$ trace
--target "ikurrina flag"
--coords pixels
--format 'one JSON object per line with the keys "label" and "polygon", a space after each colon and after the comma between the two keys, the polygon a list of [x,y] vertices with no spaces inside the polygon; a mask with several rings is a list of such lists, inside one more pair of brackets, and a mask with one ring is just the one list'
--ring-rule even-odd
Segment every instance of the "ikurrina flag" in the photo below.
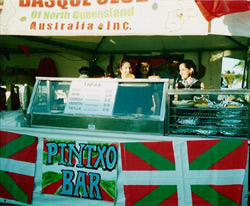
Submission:
{"label": "ikurrina flag", "polygon": [[31,203],[34,185],[34,178],[35,168],[37,149],[37,138],[32,136],[0,131],[0,196],[1,198],[13,200],[25,203]]}
{"label": "ikurrina flag", "polygon": [[114,202],[116,198],[117,161],[118,156],[117,153],[117,144],[95,143],[84,143],[77,141],[68,141],[52,140],[44,139],[43,160],[42,183],[42,193],[47,194],[68,196],[88,199]]}
{"label": "ikurrina flag", "polygon": [[247,187],[244,179],[246,176],[246,170],[248,151],[248,142],[244,140],[201,140],[187,141],[182,139],[178,139],[173,141],[156,142],[122,143],[121,146],[122,171],[119,176],[124,182],[123,187],[126,206],[135,205],[141,206],[168,205],[175,206],[179,205],[208,206],[225,206],[242,205],[243,187]]}

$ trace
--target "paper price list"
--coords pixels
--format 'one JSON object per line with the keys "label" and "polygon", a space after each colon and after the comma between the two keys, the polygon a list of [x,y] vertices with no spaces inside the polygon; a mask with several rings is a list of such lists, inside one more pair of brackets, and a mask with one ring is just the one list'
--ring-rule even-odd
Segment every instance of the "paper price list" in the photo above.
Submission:
{"label": "paper price list", "polygon": [[117,89],[117,83],[115,82],[94,82],[88,81],[86,82],[72,82],[69,95],[68,101],[64,112],[67,113],[75,114],[98,115],[111,116],[113,110],[115,97]]}

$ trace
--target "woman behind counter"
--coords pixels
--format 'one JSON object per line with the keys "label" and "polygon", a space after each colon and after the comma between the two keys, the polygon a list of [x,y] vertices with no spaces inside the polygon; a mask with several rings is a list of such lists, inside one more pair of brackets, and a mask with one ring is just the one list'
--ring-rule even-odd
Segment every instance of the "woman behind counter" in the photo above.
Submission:
{"label": "woman behind counter", "polygon": [[[182,61],[179,66],[179,71],[181,78],[181,80],[176,83],[175,88],[178,89],[205,89],[205,84],[196,78],[195,79],[196,73],[196,66],[192,60],[187,59]],[[192,95],[175,95],[174,98],[176,100],[181,100],[181,99],[185,100],[189,100],[193,99],[194,96]]]}
{"label": "woman behind counter", "polygon": [[195,89],[205,89],[205,84],[196,78],[195,79],[196,73],[196,66],[192,60],[191,60],[188,59],[181,62],[179,68],[180,75],[182,80],[181,80],[176,84],[175,88],[180,89],[186,88]]}
{"label": "woman behind counter", "polygon": [[124,79],[125,78],[135,78],[134,74],[132,74],[132,62],[128,61],[130,60],[122,59],[120,62],[119,66],[118,71],[120,75],[120,78]]}

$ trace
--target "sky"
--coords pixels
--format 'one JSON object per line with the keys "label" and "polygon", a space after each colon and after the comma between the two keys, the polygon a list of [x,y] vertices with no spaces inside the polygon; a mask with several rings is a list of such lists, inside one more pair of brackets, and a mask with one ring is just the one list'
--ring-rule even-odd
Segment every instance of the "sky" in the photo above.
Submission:
{"label": "sky", "polygon": [[240,59],[231,58],[227,57],[223,57],[222,64],[222,72],[223,74],[227,72],[225,71],[231,70],[229,71],[234,71],[236,75],[237,74],[239,73],[243,75],[244,69],[245,68],[239,67],[234,67],[234,65],[235,65],[241,61]]}
{"label": "sky", "polygon": [[[244,70],[244,66],[243,68],[238,66],[239,67],[233,67],[241,61],[240,59],[231,58],[227,57],[223,57],[222,62],[222,69],[221,73],[224,74],[229,70],[230,72],[234,71],[235,74],[241,74],[243,77]],[[231,88],[242,88],[242,81],[239,81],[241,82],[233,83],[233,84]]]}

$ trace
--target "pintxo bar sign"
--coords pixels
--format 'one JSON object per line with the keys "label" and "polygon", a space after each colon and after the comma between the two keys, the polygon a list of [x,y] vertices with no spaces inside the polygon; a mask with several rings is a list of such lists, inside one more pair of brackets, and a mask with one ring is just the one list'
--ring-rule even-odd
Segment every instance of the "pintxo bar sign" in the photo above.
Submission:
{"label": "pintxo bar sign", "polygon": [[208,24],[201,14],[198,8],[193,0],[163,1],[135,0],[18,0],[9,0],[4,2],[2,13],[0,15],[1,34],[8,34],[13,35],[17,34],[34,35],[64,35],[62,36],[71,35],[114,35],[124,35],[129,34],[148,35],[153,34],[157,35],[176,34],[186,34],[187,28],[197,23],[199,24],[199,29],[193,28],[192,32],[197,35],[200,34],[207,34]]}
{"label": "pintxo bar sign", "polygon": [[118,159],[117,144],[94,143],[85,143],[73,141],[44,140],[44,153],[42,183],[42,193],[83,198],[98,200],[102,200],[114,202],[116,196],[117,162]]}

